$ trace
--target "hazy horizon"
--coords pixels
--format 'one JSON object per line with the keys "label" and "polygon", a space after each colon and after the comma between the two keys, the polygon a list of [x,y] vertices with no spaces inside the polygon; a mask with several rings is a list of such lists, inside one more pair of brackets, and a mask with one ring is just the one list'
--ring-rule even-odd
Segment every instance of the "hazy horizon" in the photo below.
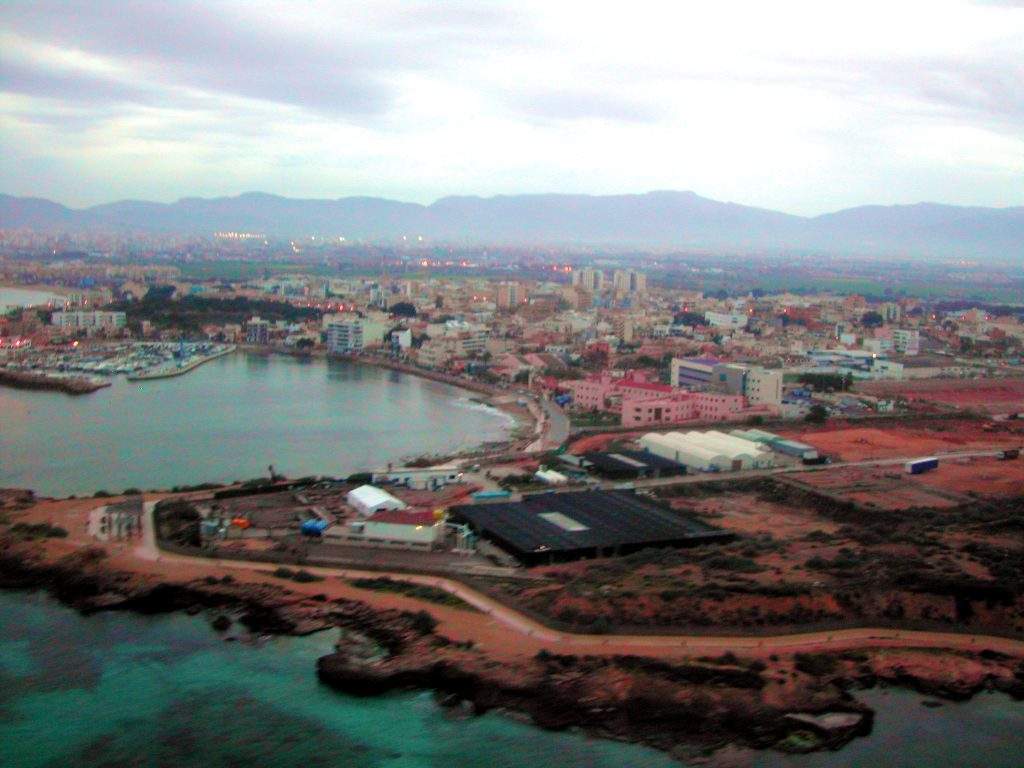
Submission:
{"label": "hazy horizon", "polygon": [[76,208],[125,199],[168,201],[190,196],[219,197],[255,189],[294,198],[382,197],[425,204],[448,195],[540,194],[634,194],[659,189],[696,190],[703,196],[807,216],[867,204],[939,203],[999,207],[1024,205],[1024,100],[1024,5],[1018,2],[869,2],[852,5],[727,3],[695,9],[641,2],[624,9],[549,3],[307,3],[15,2],[0,5],[0,192],[57,200]]}
{"label": "hazy horizon", "polygon": [[264,189],[243,189],[239,191],[215,195],[183,194],[164,199],[158,199],[153,197],[117,198],[106,199],[82,205],[77,205],[52,197],[32,194],[18,195],[0,191],[1,194],[22,199],[38,199],[56,203],[74,211],[83,211],[91,208],[129,202],[171,205],[188,200],[200,200],[235,199],[247,196],[264,196],[295,201],[336,201],[350,199],[376,199],[396,203],[428,207],[442,200],[459,198],[489,200],[504,198],[530,197],[575,196],[597,198],[642,196],[662,194],[691,194],[704,199],[727,204],[767,210],[803,218],[811,218],[860,207],[910,207],[920,205],[987,208],[999,210],[1014,209],[1024,207],[1024,202],[1002,206],[987,206],[955,203],[938,200],[918,200],[888,203],[866,202],[853,206],[831,209],[809,214],[781,209],[769,208],[740,200],[717,200],[696,190],[682,189],[655,189],[605,193],[546,191],[479,194],[471,192],[443,194],[423,201],[387,195],[375,195],[355,193],[342,195],[306,196],[288,195]]}

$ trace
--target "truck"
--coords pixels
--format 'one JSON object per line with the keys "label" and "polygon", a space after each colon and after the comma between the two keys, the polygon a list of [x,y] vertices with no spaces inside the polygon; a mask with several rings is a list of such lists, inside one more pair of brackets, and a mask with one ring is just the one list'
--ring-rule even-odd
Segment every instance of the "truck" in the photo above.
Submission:
{"label": "truck", "polygon": [[909,474],[921,474],[925,472],[937,469],[939,465],[939,461],[937,457],[925,457],[908,461],[905,465],[905,471]]}

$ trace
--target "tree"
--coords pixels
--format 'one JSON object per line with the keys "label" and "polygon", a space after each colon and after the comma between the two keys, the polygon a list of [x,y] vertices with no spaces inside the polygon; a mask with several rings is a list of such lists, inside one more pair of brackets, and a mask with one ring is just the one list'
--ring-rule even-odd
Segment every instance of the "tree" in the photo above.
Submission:
{"label": "tree", "polygon": [[868,327],[876,327],[881,326],[884,322],[884,317],[879,313],[875,311],[869,311],[864,313],[861,319],[861,325]]}
{"label": "tree", "polygon": [[414,305],[408,302],[400,302],[393,305],[390,311],[393,316],[409,318],[415,318],[417,315],[417,311]]}
{"label": "tree", "polygon": [[297,341],[296,345],[297,349],[302,350],[307,350],[311,349],[314,345],[314,341],[307,337],[303,337]]}
{"label": "tree", "polygon": [[688,311],[681,311],[674,316],[674,324],[679,325],[685,325],[689,326],[704,325],[705,321],[704,315],[700,313]]}
{"label": "tree", "polygon": [[804,420],[809,423],[814,423],[818,424],[823,423],[828,419],[828,411],[823,405],[815,404],[809,410]]}

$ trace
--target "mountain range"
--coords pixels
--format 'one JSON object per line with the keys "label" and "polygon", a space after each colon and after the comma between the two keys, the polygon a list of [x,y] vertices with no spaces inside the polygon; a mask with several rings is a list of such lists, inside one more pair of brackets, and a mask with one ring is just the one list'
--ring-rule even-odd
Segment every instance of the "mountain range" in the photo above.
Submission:
{"label": "mountain range", "polygon": [[965,207],[927,203],[908,205],[855,207],[811,218],[704,198],[692,192],[662,191],[631,195],[530,194],[489,197],[445,197],[427,206],[371,197],[351,197],[336,199],[295,199],[260,193],[218,198],[184,198],[172,203],[123,201],[75,210],[45,199],[0,195],[0,227],[69,232],[95,230],[208,234],[217,231],[247,231],[282,237],[317,235],[369,241],[395,241],[404,236],[458,244],[580,245],[688,250],[724,249],[735,252],[807,251],[834,254],[894,256],[975,257],[1024,262],[1024,207],[1001,208]]}

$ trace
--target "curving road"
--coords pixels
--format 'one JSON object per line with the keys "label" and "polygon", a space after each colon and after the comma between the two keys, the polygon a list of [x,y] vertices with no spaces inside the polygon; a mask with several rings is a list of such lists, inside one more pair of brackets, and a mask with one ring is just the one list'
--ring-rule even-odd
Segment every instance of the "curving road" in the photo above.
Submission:
{"label": "curving road", "polygon": [[[541,647],[555,647],[561,651],[592,654],[629,653],[652,656],[731,651],[742,651],[756,655],[785,652],[833,650],[837,651],[868,647],[921,648],[970,651],[992,650],[1024,658],[1024,641],[1002,637],[945,632],[899,630],[872,627],[792,633],[766,636],[726,635],[595,635],[570,633],[552,629],[500,602],[456,580],[441,577],[400,573],[303,566],[304,570],[323,576],[349,579],[386,577],[396,581],[434,587],[454,595],[521,637],[525,644]],[[156,543],[150,502],[143,516],[143,538],[132,554],[144,560],[209,565],[223,568],[265,572],[269,564],[238,560],[214,559],[173,554],[161,551]],[[366,602],[372,602],[372,593],[367,593]]]}

